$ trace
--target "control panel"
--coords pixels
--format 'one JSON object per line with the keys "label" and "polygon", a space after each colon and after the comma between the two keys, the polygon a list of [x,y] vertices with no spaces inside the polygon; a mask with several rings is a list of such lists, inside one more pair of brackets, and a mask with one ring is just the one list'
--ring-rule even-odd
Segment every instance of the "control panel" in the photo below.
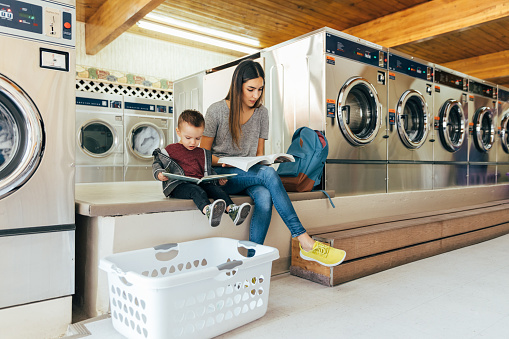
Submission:
{"label": "control panel", "polygon": [[469,91],[470,93],[490,98],[496,99],[496,92],[494,89],[494,87],[489,85],[480,83],[472,80],[470,80],[468,85]]}
{"label": "control panel", "polygon": [[75,7],[63,4],[58,4],[52,1],[40,0],[27,0],[23,1],[11,0],[0,0],[0,34],[9,36],[36,40],[69,47],[75,47]]}
{"label": "control panel", "polygon": [[427,65],[419,63],[414,60],[390,53],[389,54],[388,67],[389,71],[394,71],[427,81],[433,81],[433,68]]}
{"label": "control panel", "polygon": [[354,60],[374,66],[386,69],[387,67],[387,52],[358,43],[344,38],[339,37],[329,33],[326,34],[325,52],[331,54]]}
{"label": "control panel", "polygon": [[435,69],[435,83],[439,84],[460,90],[464,91],[468,91],[468,83],[466,78],[438,69]]}
{"label": "control panel", "polygon": [[498,100],[504,102],[509,102],[509,92],[501,89],[499,89],[498,92]]}

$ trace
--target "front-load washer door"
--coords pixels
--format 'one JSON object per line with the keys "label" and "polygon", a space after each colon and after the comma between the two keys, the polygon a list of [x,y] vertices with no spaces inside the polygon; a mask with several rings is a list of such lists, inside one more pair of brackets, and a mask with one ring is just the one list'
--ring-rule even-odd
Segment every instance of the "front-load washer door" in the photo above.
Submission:
{"label": "front-load washer door", "polygon": [[365,79],[361,77],[351,77],[343,86],[338,95],[337,106],[337,117],[338,123],[343,134],[349,143],[355,146],[363,146],[372,142],[375,138],[380,129],[382,121],[382,109],[375,87]]}
{"label": "front-load washer door", "polygon": [[476,110],[473,120],[473,138],[475,146],[478,151],[485,153],[489,151],[492,147],[494,143],[495,139],[495,131],[493,119],[493,114],[492,110],[488,107],[481,107]]}
{"label": "front-load washer door", "polygon": [[503,150],[506,154],[509,154],[509,129],[508,131],[509,125],[509,112],[506,112],[502,117],[500,127],[500,138]]}
{"label": "front-load washer door", "polygon": [[163,131],[154,124],[149,122],[140,122],[133,126],[128,135],[127,138],[129,149],[137,158],[145,160],[152,159],[152,154],[155,149],[164,147],[165,140]]}
{"label": "front-load washer door", "polygon": [[404,92],[398,102],[396,112],[396,123],[399,136],[405,146],[410,149],[418,149],[425,143],[429,130],[429,121],[427,104],[422,94],[418,91],[412,89]]}
{"label": "front-load washer door", "polygon": [[119,142],[119,138],[114,127],[105,121],[96,119],[87,122],[81,126],[78,132],[78,144],[81,150],[90,157],[97,158],[105,158],[117,149]]}
{"label": "front-load washer door", "polygon": [[13,193],[28,181],[37,169],[41,161],[44,149],[45,137],[44,128],[41,116],[37,108],[29,96],[16,84],[8,78],[0,74],[0,199],[1,199]]}
{"label": "front-load washer door", "polygon": [[448,99],[442,106],[439,112],[439,133],[441,142],[444,148],[451,153],[459,150],[463,144],[466,134],[466,118],[461,104],[458,100]]}

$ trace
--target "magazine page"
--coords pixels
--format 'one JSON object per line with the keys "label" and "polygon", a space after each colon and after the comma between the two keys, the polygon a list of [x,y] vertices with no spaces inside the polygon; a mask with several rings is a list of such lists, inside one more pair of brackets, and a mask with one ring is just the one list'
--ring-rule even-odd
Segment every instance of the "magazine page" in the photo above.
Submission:
{"label": "magazine page", "polygon": [[253,157],[224,157],[219,159],[217,163],[225,164],[247,171],[255,164],[269,165],[274,163],[287,162],[291,161],[291,162],[295,161],[292,155],[284,153],[275,154]]}

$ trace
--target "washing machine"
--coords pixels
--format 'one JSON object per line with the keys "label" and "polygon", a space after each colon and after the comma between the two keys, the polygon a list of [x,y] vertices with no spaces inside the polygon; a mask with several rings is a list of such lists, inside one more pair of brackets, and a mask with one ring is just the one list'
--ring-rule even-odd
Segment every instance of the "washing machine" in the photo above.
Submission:
{"label": "washing machine", "polygon": [[431,130],[431,124],[433,105],[432,87],[433,83],[433,64],[407,55],[390,50],[388,60],[389,77],[388,82],[388,117],[387,121],[388,161],[388,192],[424,190],[433,189],[433,142]]}
{"label": "washing machine", "polygon": [[76,183],[107,182],[123,181],[124,132],[123,119],[123,96],[119,95],[76,91]]}
{"label": "washing machine", "polygon": [[480,79],[469,77],[469,95],[468,100],[469,122],[469,174],[469,185],[487,185],[496,183],[496,149],[495,145],[496,139],[496,85]]}
{"label": "washing machine", "polygon": [[467,96],[468,98],[468,78],[466,75],[436,64],[434,76],[435,81],[434,86],[434,132],[433,139],[435,140],[434,144],[433,188],[438,189],[450,187],[466,186],[468,182],[468,118],[469,114]]}
{"label": "washing machine", "polygon": [[124,151],[124,181],[148,181],[154,180],[151,167],[153,160],[152,152],[157,148],[161,148],[173,142],[173,113],[172,105],[167,101],[124,96],[124,134],[125,138]]}
{"label": "washing machine", "polygon": [[74,163],[75,159],[74,126],[75,36],[75,1],[3,0],[0,6],[0,256],[0,291],[0,309],[5,313],[10,307],[27,304],[36,307],[37,302],[57,298],[70,307],[71,303],[65,303],[74,292],[74,244],[75,230],[74,207]]}
{"label": "washing machine", "polygon": [[498,133],[499,137],[496,144],[497,168],[497,183],[505,184],[509,183],[509,88],[498,85],[497,98]]}

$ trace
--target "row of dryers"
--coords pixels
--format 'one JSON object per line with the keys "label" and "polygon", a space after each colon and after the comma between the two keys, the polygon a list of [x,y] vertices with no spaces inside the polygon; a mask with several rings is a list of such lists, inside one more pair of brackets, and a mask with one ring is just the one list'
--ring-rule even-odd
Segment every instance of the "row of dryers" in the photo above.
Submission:
{"label": "row of dryers", "polygon": [[509,150],[507,146],[507,126],[509,111],[508,90],[482,80],[412,57],[328,28],[324,28],[260,52],[266,72],[265,104],[269,106],[272,123],[277,126],[271,136],[271,149],[278,151],[286,149],[296,128],[305,126],[324,131],[329,143],[329,154],[325,168],[325,188],[335,190],[337,195],[348,195],[406,191],[509,182]]}
{"label": "row of dryers", "polygon": [[108,94],[77,91],[76,96],[76,183],[93,182],[133,181],[153,180],[151,165],[153,160],[152,153],[154,149],[164,147],[168,144],[173,142],[173,104],[167,101]]}

